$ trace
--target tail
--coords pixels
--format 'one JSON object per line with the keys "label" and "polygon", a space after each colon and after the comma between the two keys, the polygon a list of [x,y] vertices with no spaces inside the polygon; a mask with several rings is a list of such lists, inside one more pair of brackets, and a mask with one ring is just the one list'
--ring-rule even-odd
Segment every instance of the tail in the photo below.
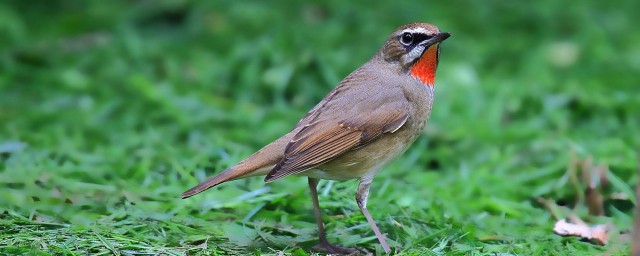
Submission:
{"label": "tail", "polygon": [[237,179],[255,176],[264,175],[269,172],[272,166],[266,166],[265,168],[251,169],[242,169],[238,168],[240,164],[228,169],[217,175],[208,179],[185,192],[181,194],[182,199],[187,198],[202,192],[208,189],[225,182]]}
{"label": "tail", "polygon": [[254,176],[265,175],[283,158],[284,150],[286,146],[293,134],[291,133],[286,135],[268,145],[263,148],[236,165],[211,178],[210,178],[185,192],[181,194],[182,199],[188,198],[220,184],[229,181]]}
{"label": "tail", "polygon": [[231,172],[233,169],[227,169],[222,173],[216,176],[212,177],[185,192],[184,191],[181,195],[182,199],[190,197],[208,189],[226,181],[231,179],[232,175],[233,176]]}

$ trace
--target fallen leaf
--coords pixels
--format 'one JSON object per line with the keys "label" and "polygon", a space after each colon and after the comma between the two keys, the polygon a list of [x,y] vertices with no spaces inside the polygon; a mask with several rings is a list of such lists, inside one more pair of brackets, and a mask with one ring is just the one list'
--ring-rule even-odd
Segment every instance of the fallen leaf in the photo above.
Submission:
{"label": "fallen leaf", "polygon": [[608,238],[608,227],[605,225],[598,225],[590,227],[586,225],[582,224],[576,224],[570,223],[564,220],[560,220],[555,223],[553,230],[557,234],[563,236],[574,236],[583,238],[595,242],[596,244],[603,245],[607,244]]}

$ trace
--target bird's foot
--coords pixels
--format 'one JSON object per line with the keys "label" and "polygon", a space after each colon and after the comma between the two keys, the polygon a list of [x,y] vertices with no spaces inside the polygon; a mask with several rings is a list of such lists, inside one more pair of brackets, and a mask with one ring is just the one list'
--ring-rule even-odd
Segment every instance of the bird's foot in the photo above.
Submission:
{"label": "bird's foot", "polygon": [[362,252],[357,249],[353,248],[348,248],[336,246],[331,244],[327,242],[320,242],[320,243],[314,246],[313,249],[327,252],[328,254],[349,255],[354,255],[362,253]]}

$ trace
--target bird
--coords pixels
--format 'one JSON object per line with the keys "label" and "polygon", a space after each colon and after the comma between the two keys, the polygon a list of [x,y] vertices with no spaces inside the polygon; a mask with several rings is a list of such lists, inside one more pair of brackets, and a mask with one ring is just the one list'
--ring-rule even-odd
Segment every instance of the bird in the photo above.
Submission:
{"label": "bird", "polygon": [[301,119],[292,130],[238,163],[184,192],[180,197],[187,198],[228,181],[257,176],[265,176],[264,181],[268,183],[293,175],[307,176],[320,243],[312,248],[334,254],[355,254],[360,250],[331,244],[327,239],[318,198],[317,186],[320,179],[341,181],[358,180],[356,202],[385,252],[389,253],[391,249],[367,208],[370,186],[377,173],[389,162],[406,151],[421,133],[429,118],[434,98],[435,76],[440,54],[440,44],[451,35],[447,32],[442,32],[434,25],[426,23],[411,23],[399,27],[391,34],[378,52],[368,61],[347,76]]}

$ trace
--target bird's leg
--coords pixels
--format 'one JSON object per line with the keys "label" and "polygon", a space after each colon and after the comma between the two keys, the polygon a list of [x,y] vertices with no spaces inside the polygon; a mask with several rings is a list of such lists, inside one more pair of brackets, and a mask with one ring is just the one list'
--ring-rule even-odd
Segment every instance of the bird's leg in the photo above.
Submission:
{"label": "bird's leg", "polygon": [[383,248],[386,254],[390,252],[390,248],[387,243],[384,236],[380,231],[374,221],[366,207],[369,192],[369,188],[372,180],[370,179],[361,179],[356,195],[356,201],[360,209],[365,216],[367,220],[374,232],[376,236]]}
{"label": "bird's leg", "polygon": [[317,187],[318,183],[318,179],[314,178],[308,178],[308,182],[313,202],[316,221],[318,227],[319,237],[320,243],[313,248],[323,250],[331,254],[352,254],[359,253],[358,249],[349,248],[345,248],[333,245],[329,243],[327,239],[321,212],[318,199]]}

